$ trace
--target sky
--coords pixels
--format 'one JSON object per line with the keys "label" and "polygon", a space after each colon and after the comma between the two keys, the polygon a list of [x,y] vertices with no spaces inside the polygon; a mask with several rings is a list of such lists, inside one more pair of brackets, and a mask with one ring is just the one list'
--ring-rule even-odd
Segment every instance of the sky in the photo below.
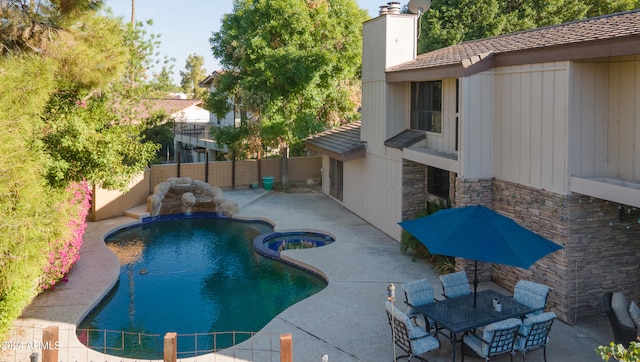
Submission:
{"label": "sky", "polygon": [[[175,84],[179,85],[180,79],[179,72],[185,69],[186,59],[191,54],[204,55],[206,72],[210,73],[220,68],[219,64],[212,54],[210,48],[209,39],[212,33],[219,30],[223,14],[232,12],[232,0],[136,0],[136,20],[141,21],[152,19],[153,25],[147,28],[148,33],[159,34],[161,43],[159,50],[161,61],[164,57],[175,58],[173,71]],[[131,15],[131,0],[105,0],[105,4],[112,9],[114,15],[123,17],[126,21],[130,21]],[[370,17],[377,17],[380,5],[386,4],[387,0],[357,0],[358,5],[369,13]],[[159,65],[160,69],[153,69],[153,72],[158,73],[163,65]]]}

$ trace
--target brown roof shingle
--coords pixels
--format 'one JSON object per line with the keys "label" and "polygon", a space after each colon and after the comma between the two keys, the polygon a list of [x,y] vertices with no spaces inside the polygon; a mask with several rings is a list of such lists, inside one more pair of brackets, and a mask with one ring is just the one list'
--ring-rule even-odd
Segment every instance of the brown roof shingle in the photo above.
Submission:
{"label": "brown roof shingle", "polygon": [[606,15],[598,17],[525,31],[465,42],[419,55],[412,61],[389,68],[386,72],[395,72],[459,64],[465,62],[475,63],[480,57],[484,58],[510,52],[538,49],[575,44],[629,37],[640,37],[640,9],[627,12]]}
{"label": "brown roof shingle", "polygon": [[334,129],[328,130],[311,136],[305,140],[306,147],[313,151],[320,153],[341,161],[346,162],[360,157],[364,157],[366,153],[365,143],[361,141],[361,122],[353,122]]}

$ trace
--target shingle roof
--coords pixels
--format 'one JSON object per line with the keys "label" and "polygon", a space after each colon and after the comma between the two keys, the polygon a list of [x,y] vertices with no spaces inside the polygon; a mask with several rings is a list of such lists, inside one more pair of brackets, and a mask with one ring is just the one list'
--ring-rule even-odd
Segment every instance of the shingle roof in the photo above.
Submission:
{"label": "shingle roof", "polygon": [[598,17],[504,35],[465,42],[437,50],[417,56],[415,60],[392,67],[386,71],[393,72],[459,64],[465,61],[475,62],[480,59],[488,56],[524,50],[540,49],[552,47],[629,37],[640,37],[640,9],[632,11],[606,15]]}
{"label": "shingle roof", "polygon": [[361,131],[361,122],[353,122],[335,129],[328,130],[314,135],[305,140],[305,145],[311,150],[323,154],[341,161],[346,162],[366,155],[366,150],[365,143],[360,140]]}
{"label": "shingle roof", "polygon": [[389,139],[384,142],[385,146],[394,148],[401,149],[408,147],[426,138],[426,132],[418,130],[409,130],[404,131],[397,135]]}
{"label": "shingle roof", "polygon": [[144,99],[140,108],[142,117],[145,118],[149,116],[149,114],[161,111],[163,111],[170,116],[174,114],[192,106],[201,104],[203,100],[195,99]]}

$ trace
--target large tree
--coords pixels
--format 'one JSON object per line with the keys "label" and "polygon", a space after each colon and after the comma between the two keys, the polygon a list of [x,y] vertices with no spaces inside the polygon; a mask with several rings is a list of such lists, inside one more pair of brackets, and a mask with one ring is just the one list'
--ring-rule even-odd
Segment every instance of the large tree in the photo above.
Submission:
{"label": "large tree", "polygon": [[566,22],[630,9],[640,6],[640,0],[613,0],[609,1],[595,0],[547,0],[543,1],[535,0],[433,0],[431,9],[424,14],[421,21],[421,36],[419,40],[419,52],[421,53],[456,44],[461,42]]}
{"label": "large tree", "polygon": [[46,281],[48,286],[60,279],[76,259],[88,208],[86,188],[78,189],[76,181],[89,180],[97,185],[125,188],[130,177],[143,169],[154,154],[155,146],[143,144],[139,129],[130,118],[118,117],[114,110],[121,109],[128,93],[123,89],[138,87],[141,77],[133,72],[142,68],[140,60],[150,53],[141,48],[145,43],[130,25],[125,26],[120,19],[102,16],[97,13],[100,1],[84,0],[61,0],[41,1],[7,0],[0,3],[0,131],[0,340],[12,323]]}
{"label": "large tree", "polygon": [[194,99],[202,99],[205,97],[207,90],[198,86],[198,83],[206,77],[206,71],[204,67],[204,57],[196,54],[190,54],[187,58],[184,71],[180,71],[181,81],[181,86],[184,92],[190,95]]}
{"label": "large tree", "polygon": [[[355,118],[359,99],[359,75],[361,60],[362,23],[368,19],[367,13],[358,7],[354,0],[235,0],[232,13],[224,15],[220,30],[214,33],[210,40],[213,54],[225,68],[210,99],[209,107],[220,117],[230,110],[228,99],[234,99],[256,121],[260,122],[265,141],[273,146],[279,146],[283,156],[287,157],[287,145],[293,142],[299,142],[310,134]],[[287,183],[285,173],[282,182]]]}

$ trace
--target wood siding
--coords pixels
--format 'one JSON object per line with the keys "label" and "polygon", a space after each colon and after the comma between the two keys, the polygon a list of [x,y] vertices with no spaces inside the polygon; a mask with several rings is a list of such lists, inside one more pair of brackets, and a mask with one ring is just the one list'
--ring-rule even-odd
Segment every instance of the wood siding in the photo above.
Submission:
{"label": "wood siding", "polygon": [[489,71],[466,78],[461,79],[461,89],[460,142],[460,172],[462,177],[473,179],[493,178],[493,143],[494,115],[493,72]]}
{"label": "wood siding", "polygon": [[570,114],[572,135],[570,166],[572,175],[584,178],[607,178],[634,181],[640,180],[640,146],[637,141],[640,137],[640,63],[640,56],[614,58],[604,61],[575,63],[572,68],[572,77],[571,82],[572,92]]}
{"label": "wood siding", "polygon": [[545,189],[561,194],[567,194],[568,184],[567,162],[568,150],[568,90],[569,62],[546,63],[499,68],[494,71],[494,167],[495,177],[533,187]]}

